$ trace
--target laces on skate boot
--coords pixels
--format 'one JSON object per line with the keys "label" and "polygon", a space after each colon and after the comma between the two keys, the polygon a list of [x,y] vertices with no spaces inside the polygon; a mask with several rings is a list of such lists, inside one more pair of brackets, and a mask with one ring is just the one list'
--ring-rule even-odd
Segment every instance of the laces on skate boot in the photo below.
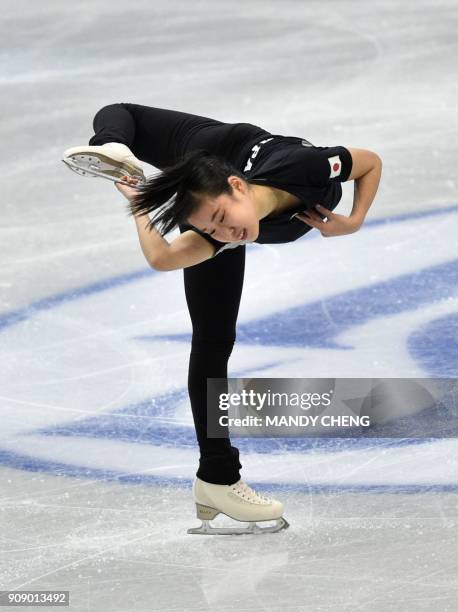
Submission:
{"label": "laces on skate boot", "polygon": [[231,487],[233,492],[251,503],[261,504],[265,505],[271,503],[272,499],[266,496],[260,494],[256,492],[244,482],[240,480]]}

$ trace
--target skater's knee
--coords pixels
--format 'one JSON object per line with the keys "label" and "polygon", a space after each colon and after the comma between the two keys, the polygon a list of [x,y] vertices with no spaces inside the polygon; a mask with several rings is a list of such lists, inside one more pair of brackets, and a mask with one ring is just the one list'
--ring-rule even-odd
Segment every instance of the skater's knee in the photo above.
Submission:
{"label": "skater's knee", "polygon": [[96,115],[103,112],[103,111],[107,111],[114,110],[119,108],[123,108],[126,106],[125,103],[121,103],[117,102],[118,103],[111,103],[103,106],[99,108],[96,114]]}
{"label": "skater's knee", "polygon": [[116,116],[116,113],[119,113],[120,110],[124,111],[127,110],[129,105],[125,103],[112,103],[99,108],[99,109],[94,116],[93,121],[93,127],[94,131],[97,131],[97,122],[98,120],[108,116]]}

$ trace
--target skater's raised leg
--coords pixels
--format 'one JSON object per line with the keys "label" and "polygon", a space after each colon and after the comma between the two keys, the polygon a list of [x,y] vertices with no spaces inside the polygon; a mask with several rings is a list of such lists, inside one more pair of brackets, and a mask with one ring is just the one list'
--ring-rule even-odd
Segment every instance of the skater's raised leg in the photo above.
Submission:
{"label": "skater's raised leg", "polygon": [[[93,121],[94,134],[87,145],[69,148],[65,151],[63,161],[73,170],[86,176],[99,176],[113,180],[118,180],[125,174],[143,182],[145,178],[141,164],[141,160],[161,170],[178,162],[187,151],[189,141],[201,128],[230,127],[219,121],[198,115],[172,110],[129,103],[116,103],[102,107],[95,115]],[[209,137],[199,138],[196,144],[196,148],[212,146],[213,142],[220,143],[222,134],[216,135],[215,139]]]}
{"label": "skater's raised leg", "polygon": [[119,181],[124,174],[143,182],[145,177],[140,161],[134,154],[131,149],[134,142],[136,129],[134,117],[122,104],[113,104],[99,110],[95,116],[93,122],[95,134],[89,141],[89,145],[78,146],[67,149],[64,153],[63,160],[69,168],[82,175],[100,177]]}

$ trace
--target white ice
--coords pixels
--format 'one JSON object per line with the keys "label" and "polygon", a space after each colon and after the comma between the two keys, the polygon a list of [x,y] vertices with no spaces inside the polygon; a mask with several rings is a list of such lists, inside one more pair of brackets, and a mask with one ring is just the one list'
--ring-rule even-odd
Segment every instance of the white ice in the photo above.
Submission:
{"label": "white ice", "polygon": [[[0,590],[70,590],[70,610],[121,612],[247,610],[268,612],[310,610],[456,610],[457,601],[458,444],[453,436],[412,444],[374,440],[359,446],[340,440],[317,446],[240,440],[244,479],[283,500],[290,530],[275,535],[213,538],[186,535],[186,528],[197,524],[189,488],[198,463],[186,386],[190,326],[180,272],[158,273],[148,268],[121,196],[106,181],[81,179],[59,162],[64,148],[85,143],[92,134],[92,117],[101,106],[118,101],[182,110],[230,122],[252,122],[278,134],[303,136],[315,144],[370,148],[384,159],[380,190],[362,229],[354,235],[324,239],[316,230],[291,245],[250,245],[239,322],[239,338],[230,361],[231,375],[253,377],[457,377],[457,219],[456,6],[451,0],[438,3],[279,2],[136,2],[130,5],[102,0],[78,3],[4,1],[0,26],[2,194],[0,240]],[[338,212],[348,214],[352,207],[353,185],[347,182]]]}

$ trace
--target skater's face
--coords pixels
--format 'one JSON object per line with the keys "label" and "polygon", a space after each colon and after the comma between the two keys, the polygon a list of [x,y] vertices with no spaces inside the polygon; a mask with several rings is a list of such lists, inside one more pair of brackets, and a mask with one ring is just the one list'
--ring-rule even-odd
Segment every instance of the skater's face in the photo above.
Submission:
{"label": "skater's face", "polygon": [[229,176],[228,181],[232,187],[232,193],[225,193],[215,197],[202,197],[198,209],[189,216],[188,222],[195,227],[209,234],[220,242],[233,242],[241,240],[254,241],[259,235],[259,220],[256,213],[253,196],[248,183],[237,176]]}

